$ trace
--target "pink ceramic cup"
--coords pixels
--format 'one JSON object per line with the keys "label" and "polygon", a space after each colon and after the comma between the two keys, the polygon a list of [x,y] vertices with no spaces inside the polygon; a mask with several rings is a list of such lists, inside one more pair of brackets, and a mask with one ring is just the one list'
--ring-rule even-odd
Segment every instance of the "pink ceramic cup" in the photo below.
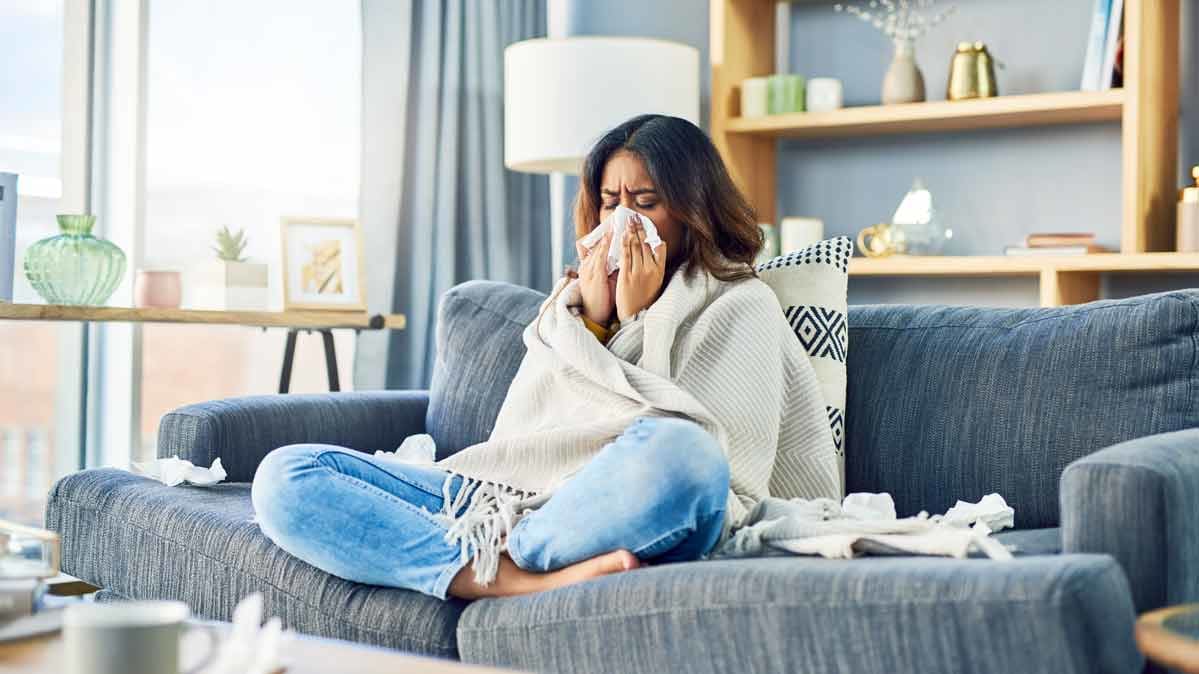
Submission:
{"label": "pink ceramic cup", "polygon": [[134,302],[137,307],[170,308],[179,308],[181,301],[181,275],[179,271],[159,270],[138,270],[134,281]]}

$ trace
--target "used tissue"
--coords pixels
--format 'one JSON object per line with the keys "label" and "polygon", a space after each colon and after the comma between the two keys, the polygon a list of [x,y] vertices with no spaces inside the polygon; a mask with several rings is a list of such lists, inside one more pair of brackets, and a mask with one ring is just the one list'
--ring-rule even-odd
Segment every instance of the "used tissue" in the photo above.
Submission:
{"label": "used tissue", "polygon": [[279,655],[283,632],[280,618],[272,617],[263,624],[264,598],[261,593],[252,593],[241,600],[235,608],[232,617],[232,627],[219,646],[215,661],[203,670],[206,674],[269,674],[283,670]]}
{"label": "used tissue", "polygon": [[210,468],[197,467],[189,461],[176,457],[162,458],[152,461],[132,464],[135,472],[159,481],[168,486],[174,486],[185,483],[196,486],[212,486],[224,480],[228,476],[219,458],[215,459]]}
{"label": "used tissue", "polygon": [[432,465],[436,460],[436,447],[434,439],[428,434],[409,435],[394,452],[387,452],[379,450],[374,452],[374,456],[383,460],[396,461],[402,463],[422,465]]}
{"label": "used tissue", "polygon": [[605,233],[611,229],[613,233],[607,253],[607,273],[610,274],[618,269],[621,252],[621,240],[632,216],[636,215],[644,226],[647,242],[656,255],[656,250],[663,242],[658,233],[656,226],[648,217],[622,205],[618,205],[611,215],[585,236],[579,239],[577,243],[585,250],[591,251],[599,244]]}
{"label": "used tissue", "polygon": [[1004,528],[1014,527],[1014,511],[999,494],[993,493],[983,497],[978,503],[971,503],[959,500],[943,515],[943,521],[947,524],[954,526],[966,526],[982,524],[990,531],[998,531]]}

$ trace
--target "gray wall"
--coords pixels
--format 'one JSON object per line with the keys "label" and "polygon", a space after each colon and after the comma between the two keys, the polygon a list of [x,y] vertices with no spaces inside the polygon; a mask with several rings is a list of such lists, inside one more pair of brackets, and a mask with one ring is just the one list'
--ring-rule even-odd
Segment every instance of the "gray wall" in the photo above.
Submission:
{"label": "gray wall", "polygon": [[[996,254],[1031,231],[1095,231],[1100,241],[1118,250],[1120,207],[1120,132],[1118,123],[964,133],[780,143],[778,161],[779,214],[822,217],[827,235],[854,234],[863,227],[888,218],[916,176],[923,178],[955,234],[946,254]],[[916,57],[925,75],[930,100],[943,99],[949,59],[958,40],[983,40],[1005,68],[998,71],[1001,94],[1077,89],[1093,0],[956,0],[957,12],[919,43]],[[880,84],[891,55],[891,44],[872,27],[848,15],[835,13],[830,3],[805,3],[792,6],[791,66],[802,75],[839,77],[844,83],[847,105],[878,104]],[[567,0],[567,31],[574,35],[622,34],[668,38],[697,46],[707,63],[708,9],[704,0]],[[1036,283],[1031,279],[853,279],[850,288],[850,302],[940,302],[1011,306],[1037,303]],[[1183,109],[1180,165],[1199,164],[1199,2],[1184,0],[1181,24]],[[1108,276],[1104,292],[1114,298],[1186,285],[1199,287],[1199,275]],[[704,91],[707,95],[709,72],[704,69]]]}

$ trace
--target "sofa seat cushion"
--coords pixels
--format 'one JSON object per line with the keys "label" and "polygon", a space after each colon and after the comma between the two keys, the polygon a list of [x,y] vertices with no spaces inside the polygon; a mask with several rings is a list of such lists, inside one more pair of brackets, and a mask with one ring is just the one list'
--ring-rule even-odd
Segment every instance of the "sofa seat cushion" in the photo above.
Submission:
{"label": "sofa seat cushion", "polygon": [[457,601],[444,602],[412,591],[362,585],[333,577],[295,558],[270,542],[254,523],[249,484],[231,483],[208,488],[172,487],[118,469],[97,469],[76,473],[60,480],[52,489],[47,510],[47,527],[62,534],[62,570],[124,598],[182,600],[201,618],[229,620],[236,602],[253,591],[264,593],[267,615],[280,616],[286,627],[308,634],[371,644],[440,657],[457,657],[455,625],[465,604]]}
{"label": "sofa seat cushion", "polygon": [[1028,672],[1084,673],[1140,671],[1143,664],[1133,641],[1134,612],[1126,580],[1115,561],[1104,555],[1027,556],[1008,561],[881,557],[845,561],[789,557],[695,562],[638,569],[542,594],[474,602],[466,608],[458,625],[459,652],[464,661],[514,667],[537,672],[683,671],[692,673],[725,672]]}

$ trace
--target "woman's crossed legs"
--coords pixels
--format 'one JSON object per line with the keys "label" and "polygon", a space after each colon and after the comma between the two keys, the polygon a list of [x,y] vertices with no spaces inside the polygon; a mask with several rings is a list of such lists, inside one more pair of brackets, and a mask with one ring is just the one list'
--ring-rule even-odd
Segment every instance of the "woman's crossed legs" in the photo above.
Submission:
{"label": "woman's crossed legs", "polygon": [[[326,445],[293,445],[270,452],[259,467],[251,492],[262,532],[287,552],[336,576],[363,583],[412,589],[440,598],[502,596],[540,591],[638,567],[639,563],[695,560],[712,549],[722,530],[729,480],[727,461],[712,437],[691,421],[647,417],[639,420],[566,483],[539,509],[521,519],[510,533],[495,581],[486,587],[473,582],[473,570],[459,547],[445,541],[446,525],[434,516],[444,510],[443,489],[447,473],[439,468],[388,462],[357,451]],[[463,484],[455,477],[450,486],[451,498]]]}

